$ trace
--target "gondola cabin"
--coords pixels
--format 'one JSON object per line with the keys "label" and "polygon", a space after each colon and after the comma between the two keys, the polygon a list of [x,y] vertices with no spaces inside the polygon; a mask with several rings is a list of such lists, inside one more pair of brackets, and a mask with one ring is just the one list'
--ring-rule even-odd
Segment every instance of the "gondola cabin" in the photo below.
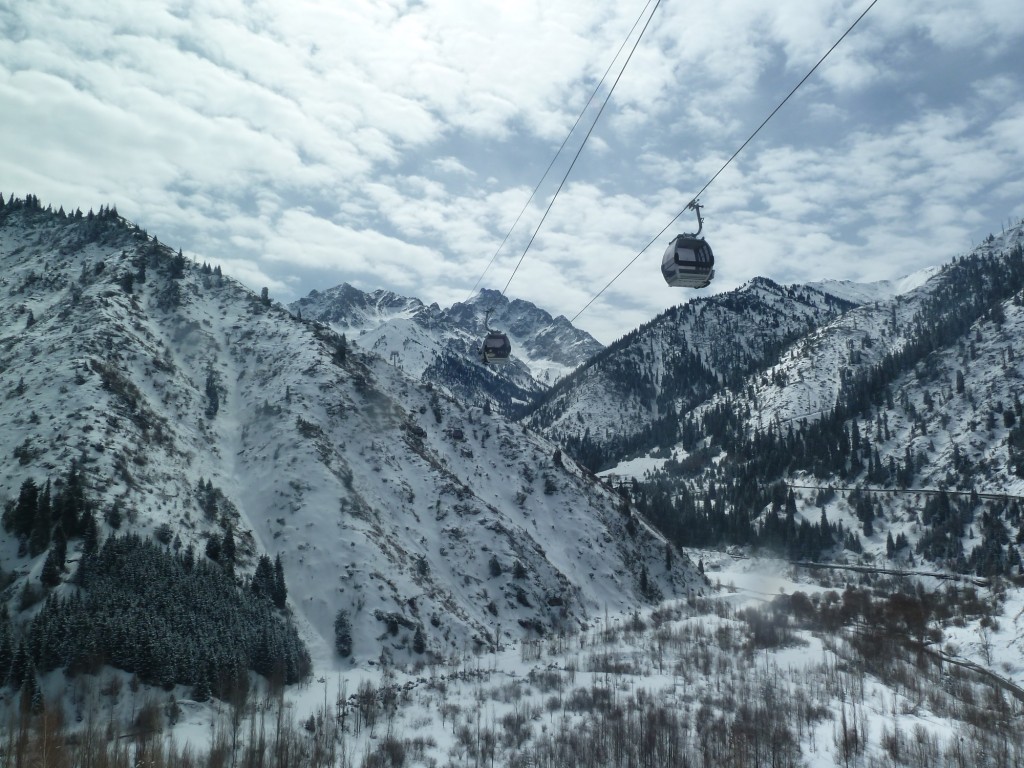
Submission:
{"label": "gondola cabin", "polygon": [[493,330],[489,330],[487,335],[484,340],[481,349],[481,359],[483,363],[496,365],[506,363],[509,359],[511,352],[511,345],[507,335],[499,331]]}
{"label": "gondola cabin", "polygon": [[662,263],[662,273],[668,285],[674,287],[703,288],[710,284],[714,276],[714,256],[711,248],[704,238],[693,235],[682,234],[674,238],[665,252]]}

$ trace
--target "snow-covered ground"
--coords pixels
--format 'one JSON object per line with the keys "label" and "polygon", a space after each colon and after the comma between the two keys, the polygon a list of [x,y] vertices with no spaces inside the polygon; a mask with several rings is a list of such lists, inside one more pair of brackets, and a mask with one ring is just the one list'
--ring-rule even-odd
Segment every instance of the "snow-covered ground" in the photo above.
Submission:
{"label": "snow-covered ground", "polygon": [[[904,750],[906,764],[915,765],[910,755],[941,755],[964,744],[973,749],[985,749],[985,729],[965,724],[956,707],[1001,694],[957,664],[977,664],[1010,683],[1024,686],[1024,601],[1015,591],[1006,594],[995,622],[969,620],[961,626],[947,625],[933,651],[946,655],[945,669],[890,659],[883,672],[861,669],[851,639],[858,632],[873,633],[870,626],[826,635],[791,627],[791,640],[765,648],[752,643],[750,609],[768,609],[773,599],[801,592],[820,600],[840,599],[847,577],[853,585],[863,581],[862,574],[814,573],[777,560],[743,553],[693,550],[686,554],[703,565],[712,589],[707,598],[679,598],[637,610],[602,614],[579,633],[462,652],[414,666],[383,668],[376,664],[318,669],[310,685],[285,692],[288,719],[296,723],[319,722],[305,738],[332,737],[341,765],[354,764],[390,744],[403,743],[411,765],[478,766],[489,755],[496,765],[528,765],[555,753],[559,741],[586,734],[616,718],[624,723],[659,713],[658,727],[680,734],[680,747],[703,759],[706,766],[721,764],[701,752],[714,747],[722,727],[738,739],[737,718],[753,731],[770,719],[774,728],[786,728],[796,743],[776,747],[807,768],[841,765],[890,765],[893,754]],[[183,718],[166,734],[180,743],[206,744],[231,719],[228,705],[193,705],[185,700]],[[1019,717],[1022,703],[1004,690],[1000,706]],[[906,577],[930,590],[942,586],[935,579]],[[626,739],[627,749],[642,750],[635,734]],[[936,689],[918,689],[909,675]],[[927,764],[953,764],[947,756]],[[992,598],[984,588],[978,596]]]}

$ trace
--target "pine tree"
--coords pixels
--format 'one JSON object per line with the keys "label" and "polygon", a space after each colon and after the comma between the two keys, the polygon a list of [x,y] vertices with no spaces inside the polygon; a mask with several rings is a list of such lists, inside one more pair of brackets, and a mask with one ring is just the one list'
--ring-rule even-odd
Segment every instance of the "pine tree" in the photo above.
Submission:
{"label": "pine tree", "polygon": [[83,552],[88,555],[96,553],[99,546],[99,532],[97,524],[91,508],[86,507],[79,524],[80,529],[83,542]]}
{"label": "pine tree", "polygon": [[501,576],[503,572],[501,564],[496,555],[492,554],[488,564],[490,577],[495,578]]}
{"label": "pine tree", "polygon": [[68,536],[85,536],[85,530],[80,519],[86,508],[83,477],[78,467],[78,461],[73,459],[62,489],[57,494],[54,500],[54,513],[59,519],[61,525]]}
{"label": "pine tree", "polygon": [[36,715],[40,714],[44,711],[45,705],[42,692],[39,685],[34,672],[28,674],[26,679],[22,687],[22,693],[20,701],[20,705],[22,713]]}
{"label": "pine tree", "polygon": [[285,609],[287,602],[287,589],[284,574],[283,565],[279,554],[275,557],[274,570],[274,577],[272,593],[272,598],[275,606],[279,609]]}
{"label": "pine tree", "polygon": [[36,482],[30,478],[22,482],[18,498],[9,526],[6,514],[4,521],[5,527],[19,536],[26,537],[31,534],[35,522],[38,505],[39,491]]}
{"label": "pine tree", "polygon": [[205,387],[205,391],[208,401],[205,413],[207,417],[211,419],[215,417],[219,410],[219,396],[215,377],[212,369],[208,371]]}
{"label": "pine tree", "polygon": [[271,600],[274,588],[274,569],[268,556],[265,554],[260,556],[252,578],[250,586],[254,594],[264,597]]}
{"label": "pine tree", "polygon": [[336,616],[334,624],[335,640],[335,647],[336,651],[342,658],[346,658],[350,656],[352,652],[352,643],[351,624],[347,610],[339,610]]}
{"label": "pine tree", "polygon": [[216,534],[212,534],[208,540],[205,549],[206,557],[216,562],[219,562],[221,557],[221,540]]}
{"label": "pine tree", "polygon": [[48,504],[45,509],[41,505],[37,507],[36,514],[29,540],[29,554],[34,557],[45,551],[50,542],[52,526],[51,514]]}
{"label": "pine tree", "polygon": [[422,625],[417,625],[416,629],[414,633],[412,648],[416,654],[423,654],[426,649],[426,644],[425,637]]}
{"label": "pine tree", "polygon": [[222,566],[232,575],[234,571],[236,553],[236,547],[234,537],[230,527],[225,533],[222,544],[220,561]]}
{"label": "pine tree", "polygon": [[120,529],[123,520],[122,503],[121,499],[115,499],[113,503],[106,513],[105,518],[107,523],[112,529],[116,530]]}
{"label": "pine tree", "polygon": [[63,561],[58,562],[58,557],[57,547],[50,547],[40,575],[40,580],[43,585],[50,588],[57,586],[61,581],[61,573],[63,569]]}
{"label": "pine tree", "polygon": [[27,639],[23,636],[17,647],[13,655],[10,667],[8,679],[12,687],[16,690],[20,689],[27,676],[34,674],[34,671],[30,653],[27,646]]}
{"label": "pine tree", "polygon": [[200,703],[208,701],[212,696],[211,686],[208,674],[204,671],[199,678],[193,687],[192,694],[193,700]]}

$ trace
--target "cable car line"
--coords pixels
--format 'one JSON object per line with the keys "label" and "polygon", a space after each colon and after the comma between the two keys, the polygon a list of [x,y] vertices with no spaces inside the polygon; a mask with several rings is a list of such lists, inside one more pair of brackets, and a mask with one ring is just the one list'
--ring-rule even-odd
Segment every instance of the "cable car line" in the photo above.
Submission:
{"label": "cable car line", "polygon": [[502,291],[502,296],[507,290],[552,207],[594,129],[632,57],[635,52],[662,0],[655,0],[655,5],[629,53],[616,78],[605,97],[591,125],[549,203],[540,221],[534,230],[510,277]]}
{"label": "cable car line", "polygon": [[875,5],[879,0],[872,0],[867,7],[818,61],[729,158],[700,190],[674,218],[604,286],[590,301],[571,318],[569,322],[574,322],[587,309],[634,263],[688,210],[699,204],[699,198],[757,135],[761,130],[787,102],[859,23]]}
{"label": "cable car line", "polygon": [[542,176],[533,189],[528,199],[471,290],[465,301],[468,302],[476,293],[478,287],[532,202],[559,157],[597,95],[608,76],[615,62],[619,57],[653,0],[647,0],[647,3],[636,20],[611,61],[558,149],[553,156]]}
{"label": "cable car line", "polygon": [[[655,6],[650,12],[645,23],[603,101],[589,128],[539,222],[533,232],[526,246],[501,293],[504,296],[559,194],[595,127],[650,23],[662,0],[649,0],[627,36],[602,79],[602,83],[639,22],[653,1]],[[486,323],[487,333],[480,350],[480,361],[485,365],[494,364],[499,365],[508,362],[511,352],[511,344],[506,333],[489,327],[489,317],[493,309],[488,309]],[[593,99],[593,95],[581,113],[578,123]],[[540,181],[527,204],[527,208],[540,186]],[[600,82],[594,92],[595,96],[600,87]],[[497,251],[491,261],[497,257]],[[555,157],[561,152],[561,147]]]}

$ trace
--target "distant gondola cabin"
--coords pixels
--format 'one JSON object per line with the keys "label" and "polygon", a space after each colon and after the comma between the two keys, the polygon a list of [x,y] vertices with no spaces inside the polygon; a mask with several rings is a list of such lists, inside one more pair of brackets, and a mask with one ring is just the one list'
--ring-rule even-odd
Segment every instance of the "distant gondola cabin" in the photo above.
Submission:
{"label": "distant gondola cabin", "polygon": [[511,344],[506,334],[499,331],[490,330],[483,342],[481,349],[481,359],[486,364],[501,364],[507,362],[511,353]]}

